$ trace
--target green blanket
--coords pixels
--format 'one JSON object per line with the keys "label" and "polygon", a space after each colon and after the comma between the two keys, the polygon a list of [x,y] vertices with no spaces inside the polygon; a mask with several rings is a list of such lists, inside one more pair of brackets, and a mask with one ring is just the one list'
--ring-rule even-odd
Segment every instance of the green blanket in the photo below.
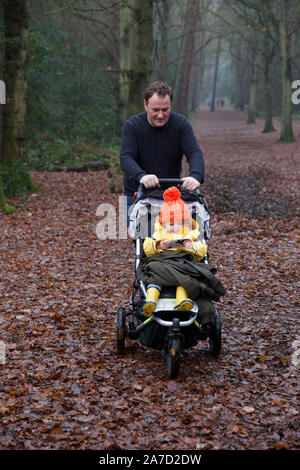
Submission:
{"label": "green blanket", "polygon": [[141,274],[141,278],[145,285],[152,284],[157,284],[161,286],[177,286],[181,285],[187,292],[191,299],[196,299],[200,297],[212,300],[217,301],[225,294],[225,289],[221,281],[215,275],[216,269],[204,263],[197,263],[193,255],[184,251],[167,251],[146,258],[142,265]]}

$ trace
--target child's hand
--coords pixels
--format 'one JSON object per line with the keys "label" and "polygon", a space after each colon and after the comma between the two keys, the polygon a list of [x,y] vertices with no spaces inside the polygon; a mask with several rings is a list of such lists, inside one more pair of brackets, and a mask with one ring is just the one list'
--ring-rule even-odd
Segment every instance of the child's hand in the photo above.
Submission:
{"label": "child's hand", "polygon": [[172,241],[168,240],[164,240],[160,241],[160,242],[156,244],[156,248],[160,250],[166,250],[170,248],[172,244]]}
{"label": "child's hand", "polygon": [[191,251],[194,250],[194,245],[192,241],[190,240],[185,240],[184,243],[184,247]]}

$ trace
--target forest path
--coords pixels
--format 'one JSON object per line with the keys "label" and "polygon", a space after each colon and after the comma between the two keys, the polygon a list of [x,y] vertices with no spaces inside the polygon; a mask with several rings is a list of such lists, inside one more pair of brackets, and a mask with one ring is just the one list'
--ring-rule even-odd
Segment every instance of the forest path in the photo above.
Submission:
{"label": "forest path", "polygon": [[193,123],[198,140],[205,156],[206,168],[206,177],[203,189],[215,200],[220,201],[223,208],[218,207],[218,209],[234,210],[247,215],[257,216],[261,219],[271,217],[285,218],[289,213],[293,217],[299,210],[300,134],[300,120],[294,123],[295,142],[284,144],[277,143],[280,133],[280,121],[274,119],[274,126],[277,132],[263,133],[264,120],[257,117],[256,124],[246,125],[247,114],[230,110],[211,112],[202,108],[200,113],[194,118]]}
{"label": "forest path", "polygon": [[213,360],[207,353],[204,341],[184,355],[178,380],[168,380],[165,359],[157,352],[145,348],[136,341],[127,341],[125,356],[117,356],[115,346],[116,314],[119,304],[128,307],[134,273],[134,248],[129,240],[98,240],[95,233],[98,218],[95,213],[99,204],[110,203],[118,210],[118,194],[110,194],[108,172],[74,173],[33,173],[33,179],[44,192],[28,196],[11,216],[1,215],[0,273],[0,339],[5,345],[5,357],[1,363],[0,411],[2,423],[0,449],[7,449],[294,449],[299,448],[299,410],[297,406],[298,373],[296,341],[299,336],[296,293],[300,283],[298,262],[299,244],[299,188],[295,165],[299,158],[299,142],[284,145],[275,143],[278,134],[261,135],[262,121],[247,127],[244,114],[228,111],[209,112],[201,109],[200,115],[193,118],[193,125],[205,155],[207,175],[203,190],[212,211],[212,236],[209,243],[210,263],[218,268],[218,274],[228,291],[218,306],[223,322],[223,349],[219,358]]}

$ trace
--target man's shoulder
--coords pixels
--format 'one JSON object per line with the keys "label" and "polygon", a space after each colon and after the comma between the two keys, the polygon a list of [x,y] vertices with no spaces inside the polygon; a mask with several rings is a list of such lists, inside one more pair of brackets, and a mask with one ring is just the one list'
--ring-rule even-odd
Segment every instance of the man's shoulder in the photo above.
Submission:
{"label": "man's shoulder", "polygon": [[146,121],[146,112],[143,112],[136,115],[132,116],[125,122],[125,126],[132,127],[140,127],[145,125]]}
{"label": "man's shoulder", "polygon": [[169,118],[170,123],[179,126],[177,125],[181,126],[190,125],[190,124],[186,116],[182,114],[172,111],[170,115],[170,120]]}

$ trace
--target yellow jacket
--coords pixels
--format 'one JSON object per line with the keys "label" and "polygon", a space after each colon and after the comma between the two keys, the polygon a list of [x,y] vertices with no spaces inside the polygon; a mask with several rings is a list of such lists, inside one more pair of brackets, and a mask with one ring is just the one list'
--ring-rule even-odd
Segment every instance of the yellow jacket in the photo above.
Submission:
{"label": "yellow jacket", "polygon": [[146,256],[150,256],[165,251],[156,248],[156,243],[163,240],[174,240],[187,239],[193,241],[193,250],[188,250],[185,246],[181,247],[169,248],[169,250],[184,250],[194,255],[197,261],[199,261],[204,257],[207,252],[207,246],[203,244],[199,241],[195,241],[199,235],[199,225],[194,219],[192,220],[193,228],[192,230],[185,226],[178,233],[174,234],[167,231],[159,222],[157,218],[155,223],[153,237],[146,237],[143,244],[143,248]]}

